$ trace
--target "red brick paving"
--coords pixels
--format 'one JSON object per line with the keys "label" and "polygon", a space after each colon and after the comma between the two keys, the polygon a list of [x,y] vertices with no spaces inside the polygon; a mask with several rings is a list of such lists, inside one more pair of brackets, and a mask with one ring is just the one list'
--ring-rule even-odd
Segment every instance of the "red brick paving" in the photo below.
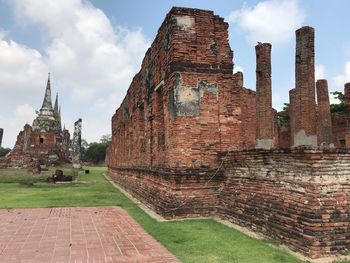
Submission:
{"label": "red brick paving", "polygon": [[44,262],[128,262],[150,262],[154,263],[179,262],[175,257],[141,228],[139,224],[128,215],[123,209],[115,207],[88,207],[84,208],[46,208],[24,209],[0,209],[0,262],[21,262],[25,263]]}

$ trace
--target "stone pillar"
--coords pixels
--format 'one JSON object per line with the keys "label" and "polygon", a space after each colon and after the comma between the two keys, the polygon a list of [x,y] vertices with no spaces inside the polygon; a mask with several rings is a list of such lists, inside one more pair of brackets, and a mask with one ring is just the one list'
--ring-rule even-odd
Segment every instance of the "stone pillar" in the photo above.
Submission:
{"label": "stone pillar", "polygon": [[318,123],[319,127],[320,135],[319,141],[320,145],[328,147],[330,146],[334,146],[332,142],[332,128],[330,108],[329,98],[328,85],[327,80],[323,79],[321,80],[317,80],[316,85],[317,96],[318,110]]}
{"label": "stone pillar", "polygon": [[74,124],[73,142],[72,145],[72,159],[73,167],[79,169],[81,168],[81,137],[82,121],[83,120],[79,119]]}
{"label": "stone pillar", "polygon": [[3,128],[0,128],[0,149],[2,146],[3,132]]}
{"label": "stone pillar", "polygon": [[271,149],[273,140],[273,125],[272,102],[271,79],[271,43],[260,43],[255,46],[256,54],[256,92],[257,104],[256,108],[257,112],[257,129],[256,148],[265,149]]}
{"label": "stone pillar", "polygon": [[302,27],[296,31],[296,63],[295,68],[296,94],[296,98],[294,111],[295,121],[295,130],[293,135],[294,139],[293,147],[302,146],[310,146],[317,147],[316,114],[315,89],[315,67],[314,40],[315,32],[312,27]]}
{"label": "stone pillar", "polygon": [[290,138],[290,146],[293,146],[294,144],[295,125],[295,112],[297,97],[296,89],[291,89],[289,92],[289,99],[290,103],[288,112],[289,116]]}
{"label": "stone pillar", "polygon": [[345,108],[346,116],[347,128],[345,137],[346,143],[346,148],[350,148],[350,83],[346,83],[344,86],[344,90]]}

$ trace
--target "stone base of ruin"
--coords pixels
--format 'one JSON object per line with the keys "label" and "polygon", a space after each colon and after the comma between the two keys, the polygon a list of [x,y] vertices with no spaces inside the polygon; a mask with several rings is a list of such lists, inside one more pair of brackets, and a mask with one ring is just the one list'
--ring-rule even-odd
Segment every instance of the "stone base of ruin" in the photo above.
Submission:
{"label": "stone base of ruin", "polygon": [[129,167],[116,167],[108,169],[110,178],[120,186],[162,216],[168,219],[178,218],[216,216],[259,232],[277,239],[292,249],[312,258],[318,258],[323,256],[338,255],[350,249],[350,241],[348,237],[350,232],[350,205],[347,200],[350,193],[350,155],[347,151],[333,150],[322,151],[317,150],[294,149],[296,150],[252,150],[226,153],[221,155],[223,159],[223,165],[216,169],[204,169],[156,168],[152,169]]}
{"label": "stone base of ruin", "polygon": [[317,135],[307,135],[305,131],[304,130],[300,130],[295,134],[294,135],[294,143],[293,147],[306,146],[317,147]]}
{"label": "stone base of ruin", "polygon": [[254,148],[259,149],[269,150],[272,149],[273,144],[273,140],[271,139],[257,139],[256,142],[256,147]]}

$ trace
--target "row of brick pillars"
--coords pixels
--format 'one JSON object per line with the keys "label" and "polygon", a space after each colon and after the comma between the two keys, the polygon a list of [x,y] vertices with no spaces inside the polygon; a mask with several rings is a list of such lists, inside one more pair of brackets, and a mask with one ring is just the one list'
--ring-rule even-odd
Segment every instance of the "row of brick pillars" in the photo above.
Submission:
{"label": "row of brick pillars", "polygon": [[[316,82],[317,104],[315,98],[315,30],[311,27],[305,26],[296,31],[295,88],[289,91],[290,101],[290,108],[289,112],[290,118],[291,147],[306,146],[318,147],[318,145],[326,147],[333,147],[332,137],[332,128],[330,108],[328,86],[327,80],[322,79]],[[274,134],[273,123],[271,77],[271,44],[267,43],[260,43],[255,47],[256,53],[256,85],[257,103],[256,107],[257,115],[257,131],[256,148],[265,149],[272,149]],[[346,104],[348,134],[346,139],[347,147],[350,147],[350,82],[345,85],[345,106]]]}

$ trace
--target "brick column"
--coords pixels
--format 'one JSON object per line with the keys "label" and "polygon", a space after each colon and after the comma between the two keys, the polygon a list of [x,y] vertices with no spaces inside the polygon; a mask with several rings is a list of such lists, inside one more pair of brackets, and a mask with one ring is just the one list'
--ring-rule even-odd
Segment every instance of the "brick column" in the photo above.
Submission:
{"label": "brick column", "polygon": [[288,112],[289,114],[290,135],[290,146],[293,146],[294,144],[295,125],[295,108],[297,107],[296,103],[297,99],[297,96],[296,89],[291,89],[289,92],[289,99],[290,103]]}
{"label": "brick column", "polygon": [[346,143],[346,147],[349,148],[350,148],[350,83],[346,83],[344,86],[345,107],[346,116],[347,128],[345,137]]}
{"label": "brick column", "polygon": [[315,88],[315,83],[314,40],[315,32],[312,27],[302,27],[296,31],[296,63],[295,67],[296,91],[296,99],[294,111],[295,117],[295,130],[293,135],[294,139],[293,147],[302,146],[317,146],[316,115]]}
{"label": "brick column", "polygon": [[2,147],[3,131],[3,128],[0,128],[0,147]]}
{"label": "brick column", "polygon": [[330,108],[329,100],[328,85],[327,80],[323,79],[321,80],[317,80],[316,85],[317,96],[318,110],[318,122],[320,133],[319,143],[323,146],[334,146],[332,143],[332,128]]}
{"label": "brick column", "polygon": [[256,54],[256,86],[257,104],[256,108],[257,114],[257,129],[256,148],[265,149],[271,149],[273,140],[273,125],[272,102],[271,79],[271,43],[260,43],[255,46]]}

